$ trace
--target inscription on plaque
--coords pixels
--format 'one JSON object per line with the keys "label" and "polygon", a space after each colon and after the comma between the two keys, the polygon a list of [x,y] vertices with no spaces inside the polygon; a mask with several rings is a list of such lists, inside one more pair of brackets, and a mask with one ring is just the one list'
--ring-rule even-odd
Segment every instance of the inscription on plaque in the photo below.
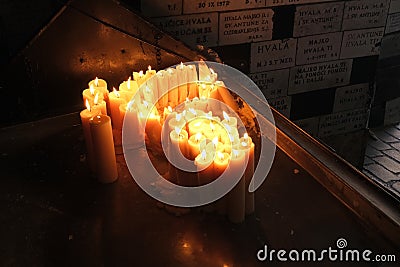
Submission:
{"label": "inscription on plaque", "polygon": [[278,69],[287,68],[295,65],[296,47],[297,43],[297,39],[290,38],[292,39],[278,40],[268,41],[256,43],[251,43],[251,58],[250,71],[252,73],[265,71]]}
{"label": "inscription on plaque", "polygon": [[272,31],[273,25],[272,18],[274,13],[272,9],[256,9],[258,10],[253,10],[233,12],[223,13],[220,14],[219,33],[219,45],[223,45],[234,44],[258,41],[270,40],[272,37]]}
{"label": "inscription on plaque", "polygon": [[157,18],[152,20],[157,26],[191,46],[199,45],[212,46],[217,45],[218,33],[218,13],[205,13],[203,14],[186,15]]}
{"label": "inscription on plaque", "polygon": [[400,1],[398,0],[391,0],[389,11],[389,13],[395,13],[400,12]]}
{"label": "inscription on plaque", "polygon": [[330,33],[326,34],[303,37],[298,39],[298,46],[296,60],[296,65],[302,65],[320,62],[326,61],[335,60],[339,58],[340,49],[342,38],[342,32],[337,32],[335,33]]}
{"label": "inscription on plaque", "polygon": [[341,27],[341,22],[343,15],[344,2],[338,2],[334,3],[329,3],[310,5],[298,6],[296,7],[294,28],[293,31],[293,36],[296,37],[315,34],[333,32],[340,31]]}
{"label": "inscription on plaque", "polygon": [[268,100],[269,105],[273,107],[279,112],[283,115],[288,118],[290,117],[291,101],[291,96],[284,96],[286,97],[282,97],[271,99]]}
{"label": "inscription on plaque", "polygon": [[346,1],[345,6],[343,20],[342,30],[349,30],[356,29],[377,27],[384,26],[385,24],[388,11],[389,0],[363,0],[361,1]]}
{"label": "inscription on plaque", "polygon": [[165,16],[180,15],[182,12],[182,1],[184,0],[167,0],[163,1],[157,0],[142,0],[141,3],[141,10],[143,14],[149,17]]}
{"label": "inscription on plaque", "polygon": [[287,95],[288,82],[289,74],[289,69],[284,69],[280,70],[250,74],[249,76],[257,85],[267,99],[269,99]]}
{"label": "inscription on plaque", "polygon": [[385,111],[384,124],[387,125],[399,122],[400,120],[400,98],[397,98],[386,102]]}
{"label": "inscription on plaque", "polygon": [[294,123],[312,136],[316,136],[318,134],[318,130],[319,126],[320,117],[314,117],[310,118],[294,121]]}
{"label": "inscription on plaque", "polygon": [[291,68],[290,73],[288,93],[290,94],[294,94],[327,88],[346,85],[349,83],[351,74],[352,66],[352,59],[348,59],[346,60],[340,60],[328,62],[299,66]]}
{"label": "inscription on plaque", "polygon": [[337,88],[336,92],[335,97],[333,112],[337,112],[341,111],[366,107],[369,101],[369,83],[362,83],[364,84],[359,84],[343,87]]}
{"label": "inscription on plaque", "polygon": [[385,31],[386,34],[391,33],[396,31],[400,31],[400,13],[393,13],[395,14],[390,14],[388,17],[386,26]]}
{"label": "inscription on plaque", "polygon": [[379,48],[384,32],[384,28],[382,27],[380,28],[369,29],[349,31],[345,31],[343,35],[343,39],[340,58],[352,58],[366,56],[379,55]]}
{"label": "inscription on plaque", "polygon": [[323,116],[321,116],[318,136],[322,137],[324,136],[328,136],[346,133],[366,128],[367,121],[368,117],[368,113],[366,109],[356,109],[358,110],[353,110],[341,112]]}
{"label": "inscription on plaque", "polygon": [[224,11],[233,10],[246,9],[257,8],[266,6],[266,0],[183,0],[183,13],[200,13],[205,12]]}

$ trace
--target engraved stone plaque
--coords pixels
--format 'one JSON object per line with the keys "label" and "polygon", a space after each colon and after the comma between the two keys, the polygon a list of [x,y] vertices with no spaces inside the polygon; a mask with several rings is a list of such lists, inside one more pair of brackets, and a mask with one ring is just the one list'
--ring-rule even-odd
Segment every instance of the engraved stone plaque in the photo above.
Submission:
{"label": "engraved stone plaque", "polygon": [[343,19],[342,30],[348,30],[366,28],[380,27],[385,25],[388,11],[389,0],[356,0],[354,1],[346,1],[345,6]]}
{"label": "engraved stone plaque", "polygon": [[352,110],[336,113],[331,114],[329,115],[321,116],[318,136],[322,137],[324,136],[328,136],[346,133],[366,128],[368,117],[368,113],[366,109],[355,109],[357,110]]}
{"label": "engraved stone plaque", "polygon": [[274,13],[272,9],[259,9],[253,10],[221,13],[219,21],[219,45],[225,45],[270,40],[272,37],[273,24],[272,19]]}
{"label": "engraved stone plaque", "polygon": [[217,45],[218,33],[218,13],[206,13],[202,14],[185,15],[157,18],[152,19],[155,25],[191,46],[199,45],[212,46]]}
{"label": "engraved stone plaque", "polygon": [[165,16],[180,15],[182,12],[182,4],[183,0],[164,0],[166,1],[160,0],[142,0],[141,3],[141,10],[144,15],[150,17]]}
{"label": "engraved stone plaque", "polygon": [[340,49],[341,45],[342,37],[342,32],[337,32],[335,33],[330,33],[326,34],[303,37],[298,39],[298,46],[296,60],[296,65],[301,65],[314,63],[326,61],[335,60],[339,58]]}
{"label": "engraved stone plaque", "polygon": [[268,41],[256,43],[251,43],[251,57],[250,72],[253,73],[271,70],[286,68],[290,67],[295,65],[295,60],[297,39],[290,38],[292,39],[278,40]]}
{"label": "engraved stone plaque", "polygon": [[308,118],[294,121],[295,124],[304,130],[312,136],[316,136],[318,134],[318,130],[319,126],[320,117],[310,117],[312,118]]}
{"label": "engraved stone plaque", "polygon": [[267,0],[183,0],[183,11],[185,14],[194,13],[212,12],[217,11],[225,11],[234,10],[247,9],[265,7]]}
{"label": "engraved stone plaque", "polygon": [[388,17],[386,26],[385,31],[386,34],[391,33],[396,31],[400,31],[400,13],[393,13],[395,14],[390,14]]}
{"label": "engraved stone plaque", "polygon": [[359,84],[342,87],[336,89],[333,112],[337,112],[347,110],[361,108],[365,108],[369,102],[370,99],[369,94],[369,83],[362,83],[364,84]]}
{"label": "engraved stone plaque", "polygon": [[352,66],[352,59],[345,60],[340,60],[327,62],[294,67],[290,69],[289,87],[288,90],[289,95],[321,89],[334,87],[339,86],[347,85],[349,83],[351,74]]}
{"label": "engraved stone plaque", "polygon": [[384,28],[383,27],[379,28],[368,29],[349,31],[345,31],[343,35],[343,39],[340,58],[352,58],[366,56],[379,55],[379,46],[383,36],[384,32]]}
{"label": "engraved stone plaque", "polygon": [[290,117],[291,101],[291,96],[284,96],[286,97],[282,97],[271,99],[268,100],[269,105],[273,107],[279,112],[283,115],[288,118]]}
{"label": "engraved stone plaque", "polygon": [[395,123],[400,122],[400,98],[397,98],[386,102],[385,111],[384,123],[385,125],[389,125]]}
{"label": "engraved stone plaque", "polygon": [[289,76],[289,69],[283,69],[279,70],[267,72],[263,72],[251,74],[249,76],[257,85],[267,99],[270,99],[287,95],[288,82]]}
{"label": "engraved stone plaque", "polygon": [[344,2],[337,2],[333,3],[329,3],[309,5],[298,6],[296,7],[294,27],[293,32],[293,36],[296,37],[309,35],[316,34],[340,31],[341,27],[341,23],[343,15]]}
{"label": "engraved stone plaque", "polygon": [[389,13],[395,13],[400,12],[400,1],[398,0],[391,0],[389,11]]}

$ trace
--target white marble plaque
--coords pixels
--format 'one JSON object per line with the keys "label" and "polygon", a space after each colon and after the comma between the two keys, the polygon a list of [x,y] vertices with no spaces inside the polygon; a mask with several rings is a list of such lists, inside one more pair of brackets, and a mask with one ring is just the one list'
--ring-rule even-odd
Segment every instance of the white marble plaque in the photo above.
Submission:
{"label": "white marble plaque", "polygon": [[141,10],[144,15],[148,17],[169,16],[182,14],[182,4],[183,0],[142,0],[141,3]]}
{"label": "white marble plaque", "polygon": [[295,37],[324,33],[339,31],[341,30],[341,23],[343,15],[344,2],[336,2],[334,3],[329,3],[310,5],[297,6],[296,8],[293,35]]}
{"label": "white marble plaque", "polygon": [[291,96],[284,96],[286,97],[282,97],[271,99],[268,100],[268,104],[274,108],[283,115],[288,118],[290,117],[291,103]]}
{"label": "white marble plaque", "polygon": [[382,39],[384,32],[384,28],[383,27],[379,28],[367,29],[360,30],[348,31],[344,31],[340,58],[353,58],[367,56],[379,55],[380,48],[380,43]]}
{"label": "white marble plaque", "polygon": [[302,65],[333,60],[339,59],[340,50],[342,38],[342,32],[337,32],[335,33],[330,33],[326,34],[303,37],[298,39],[298,46],[296,60],[296,65]]}
{"label": "white marble plaque", "polygon": [[289,69],[283,69],[279,70],[267,72],[263,72],[251,74],[249,76],[257,85],[267,99],[270,99],[287,95],[288,82],[289,76]]}
{"label": "white marble plaque", "polygon": [[196,45],[214,46],[217,45],[218,33],[218,13],[206,13],[202,14],[185,15],[157,18],[152,19],[155,25],[191,46],[193,47]]}
{"label": "white marble plaque", "polygon": [[400,54],[400,33],[392,33],[394,34],[387,35],[383,37],[382,42],[381,48],[380,59],[388,58],[390,57],[399,56]]}
{"label": "white marble plaque", "polygon": [[393,32],[400,31],[400,13],[393,13],[388,16],[387,22],[385,30],[385,34],[391,33]]}
{"label": "white marble plaque", "polygon": [[400,98],[397,98],[386,102],[385,111],[384,121],[384,125],[388,125],[400,122]]}
{"label": "white marble plaque", "polygon": [[336,113],[331,114],[329,115],[321,116],[318,136],[321,137],[334,135],[346,133],[366,128],[368,117],[368,113],[366,109],[355,109],[357,110],[352,110]]}
{"label": "white marble plaque", "polygon": [[279,69],[286,68],[290,67],[295,65],[296,47],[297,43],[297,39],[290,38],[292,39],[278,40],[268,41],[256,43],[251,43],[251,57],[250,72],[253,73]]}
{"label": "white marble plaque", "polygon": [[312,136],[316,136],[318,133],[320,117],[310,117],[312,118],[308,118],[294,121],[294,123]]}
{"label": "white marble plaque", "polygon": [[337,112],[347,110],[361,108],[366,108],[370,100],[369,93],[369,84],[364,82],[363,84],[359,84],[342,87],[336,89],[333,112]]}
{"label": "white marble plaque", "polygon": [[247,9],[265,7],[267,0],[183,0],[183,11],[185,14],[192,13],[215,12],[213,11],[225,11],[234,10]]}
{"label": "white marble plaque", "polygon": [[272,18],[274,13],[272,9],[258,9],[256,10],[252,10],[233,12],[220,13],[219,24],[219,45],[226,45],[243,43],[261,41],[272,39],[272,33],[273,25]]}
{"label": "white marble plaque", "polygon": [[354,1],[346,1],[345,6],[343,19],[342,30],[347,30],[378,27],[385,25],[388,11],[389,0],[356,0]]}
{"label": "white marble plaque", "polygon": [[352,59],[345,60],[340,60],[327,62],[294,67],[290,69],[290,73],[288,93],[289,95],[321,89],[347,85],[349,83],[351,74],[352,66]]}
{"label": "white marble plaque", "polygon": [[395,13],[400,12],[400,1],[398,0],[391,0],[389,11],[389,13]]}

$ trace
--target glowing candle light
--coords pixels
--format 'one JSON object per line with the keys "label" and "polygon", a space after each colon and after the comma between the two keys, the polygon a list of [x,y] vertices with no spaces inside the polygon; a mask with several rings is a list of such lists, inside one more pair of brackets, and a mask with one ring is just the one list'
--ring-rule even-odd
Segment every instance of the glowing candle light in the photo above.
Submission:
{"label": "glowing candle light", "polygon": [[[227,205],[228,217],[231,222],[236,223],[240,223],[244,221],[245,217],[245,178],[243,174],[239,181],[232,190],[228,193],[227,198]],[[227,177],[233,177],[233,175],[237,175],[243,172],[244,169],[245,155],[244,151],[240,150],[232,150],[231,157],[227,171]]]}
{"label": "glowing candle light", "polygon": [[125,104],[121,104],[119,108],[120,110],[120,116],[123,123],[123,130],[124,128],[123,134],[128,138],[125,138],[125,142],[124,146],[130,148],[137,148],[143,144],[144,136],[144,132],[142,123],[140,119],[139,120],[138,108],[134,100],[133,100]]}
{"label": "glowing candle light", "polygon": [[107,115],[107,111],[106,102],[102,100],[100,103],[99,98],[99,93],[96,93],[95,97],[93,101],[93,109],[96,110],[100,110],[100,113],[104,115]]}
{"label": "glowing candle light", "polygon": [[177,74],[176,69],[170,68],[168,68],[166,74],[167,72],[168,82],[168,98],[169,104],[173,107],[175,107],[179,102],[179,95],[178,82],[178,78]]}
{"label": "glowing candle light", "polygon": [[197,72],[196,67],[195,65],[188,65],[187,73],[188,79],[187,77],[188,87],[188,95],[189,99],[192,99],[199,96],[198,91],[197,80],[198,82],[198,76]]}
{"label": "glowing candle light", "polygon": [[119,108],[121,104],[126,104],[126,97],[124,97],[124,92],[120,92],[113,88],[113,91],[109,94],[110,108],[112,124],[115,129],[121,130],[122,128],[122,120],[120,114],[120,110]]}
{"label": "glowing candle light", "polygon": [[94,104],[93,102],[96,95],[97,94],[99,93],[99,97],[98,101],[102,101],[104,99],[103,95],[99,90],[95,89],[94,85],[92,83],[89,88],[84,90],[82,93],[84,103],[86,103],[86,101],[87,99],[91,106],[92,105]]}
{"label": "glowing candle light", "polygon": [[189,140],[188,141],[189,153],[190,159],[194,160],[199,154],[200,152],[200,144],[204,139],[205,141],[205,136],[200,132],[199,132],[194,135],[190,136]]}
{"label": "glowing candle light", "polygon": [[[126,98],[127,96],[126,100],[127,102],[131,101],[133,97],[134,97],[138,90],[138,85],[136,81],[131,80],[131,77],[129,77],[127,81],[122,82],[119,87],[119,91],[121,92],[125,92]],[[136,101],[138,101],[137,98]]]}
{"label": "glowing candle light", "polygon": [[181,103],[185,101],[185,100],[188,96],[188,72],[186,64],[185,66],[181,61],[181,64],[176,67],[178,80],[178,98],[179,96],[178,102]]}
{"label": "glowing candle light", "polygon": [[108,106],[108,96],[109,92],[107,87],[107,83],[104,79],[100,79],[97,77],[93,80],[92,80],[88,83],[89,87],[92,86],[94,87],[94,89],[99,91],[102,95]]}
{"label": "glowing candle light", "polygon": [[177,127],[181,129],[185,126],[186,122],[184,118],[181,113],[177,113],[175,116],[175,118],[173,118],[168,122],[169,130],[171,131]]}
{"label": "glowing candle light", "polygon": [[168,105],[168,95],[169,81],[167,75],[166,73],[165,75],[165,71],[158,71],[156,75],[156,85],[159,99],[158,102],[158,106],[159,104],[160,108],[167,107]]}
{"label": "glowing candle light", "polygon": [[246,193],[245,198],[246,214],[250,214],[254,212],[254,192],[250,193],[248,190],[248,188],[254,174],[254,144],[252,141],[251,136],[250,138],[246,132],[243,137],[239,139],[239,149],[244,151],[245,155],[245,157],[248,157],[248,162],[245,173]]}
{"label": "glowing candle light", "polygon": [[227,124],[231,127],[234,128],[238,127],[237,126],[237,118],[235,117],[230,117],[225,111],[221,112],[223,113],[224,120],[221,122]]}
{"label": "glowing candle light", "polygon": [[214,159],[213,155],[210,154],[205,151],[207,150],[202,150],[200,154],[195,158],[195,164],[197,167],[198,173],[197,171],[198,177],[199,185],[204,185],[212,181],[213,179],[213,163]]}
{"label": "glowing candle light", "polygon": [[[179,127],[175,127],[175,129],[174,130],[170,132],[170,159],[177,164],[180,165],[188,153],[188,135],[187,131]],[[184,177],[181,177],[182,172],[177,172],[178,177],[176,177],[178,183],[182,185],[187,184],[187,180],[185,183]]]}

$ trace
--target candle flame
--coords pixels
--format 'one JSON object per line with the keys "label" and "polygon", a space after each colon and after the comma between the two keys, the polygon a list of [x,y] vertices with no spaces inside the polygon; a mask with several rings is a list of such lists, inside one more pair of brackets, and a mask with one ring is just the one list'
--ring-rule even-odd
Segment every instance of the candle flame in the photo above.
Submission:
{"label": "candle flame", "polygon": [[196,133],[195,137],[195,141],[198,142],[199,142],[200,138],[201,140],[202,135],[199,131],[198,133]]}
{"label": "candle flame", "polygon": [[146,84],[145,90],[147,93],[151,93],[151,90],[149,86],[147,85]]}
{"label": "candle flame", "polygon": [[201,126],[202,121],[201,123],[201,121],[198,121],[193,125],[197,127]]}
{"label": "candle flame", "polygon": [[206,150],[203,149],[201,152],[202,159],[205,160],[207,155]]}
{"label": "candle flame", "polygon": [[234,142],[234,136],[230,134],[228,134],[229,138],[231,142]]}
{"label": "candle flame", "polygon": [[197,113],[193,108],[189,108],[189,112],[190,112],[194,115],[195,115],[196,117]]}
{"label": "candle flame", "polygon": [[221,161],[224,159],[224,154],[219,151],[218,150],[217,155]]}
{"label": "candle flame", "polygon": [[209,112],[205,114],[205,117],[209,119],[213,118],[212,117],[212,111],[209,111]]}
{"label": "candle flame", "polygon": [[213,69],[211,68],[209,68],[211,74],[214,74],[215,73]]}
{"label": "candle flame", "polygon": [[127,81],[127,88],[130,89],[131,89],[131,78],[130,75]]}
{"label": "candle flame", "polygon": [[143,70],[140,70],[139,72],[139,76],[141,79],[144,75]]}
{"label": "candle flame", "polygon": [[85,105],[88,111],[90,112],[91,111],[91,107],[89,102],[87,98],[85,104]]}
{"label": "candle flame", "polygon": [[240,144],[244,147],[247,147],[248,143],[247,145],[247,142],[243,142]]}
{"label": "candle flame", "polygon": [[216,147],[217,146],[219,142],[218,141],[218,137],[214,137],[212,141],[212,142],[215,149]]}
{"label": "candle flame", "polygon": [[133,110],[134,100],[132,100],[128,102],[127,105],[127,110],[132,111]]}
{"label": "candle flame", "polygon": [[178,136],[179,136],[181,132],[181,128],[180,128],[176,126],[175,127],[175,131]]}
{"label": "candle flame", "polygon": [[226,129],[229,134],[232,130],[232,129],[228,124],[224,124],[224,126]]}
{"label": "candle flame", "polygon": [[210,120],[210,125],[211,131],[214,131],[215,130],[215,126]]}
{"label": "candle flame", "polygon": [[246,133],[245,132],[244,136],[243,136],[245,141],[249,140],[248,139],[248,134]]}
{"label": "candle flame", "polygon": [[171,106],[167,106],[169,107],[167,108],[169,112],[171,112],[172,114],[173,111]]}
{"label": "candle flame", "polygon": [[181,62],[180,67],[180,69],[183,69],[184,67],[183,62]]}
{"label": "candle flame", "polygon": [[150,70],[151,72],[152,68],[149,64],[148,69],[149,72]]}
{"label": "candle flame", "polygon": [[233,150],[232,151],[232,152],[236,159],[238,157],[239,153],[239,151],[235,149]]}
{"label": "candle flame", "polygon": [[143,100],[143,103],[146,108],[150,107],[149,106],[149,103],[145,100]]}
{"label": "candle flame", "polygon": [[202,89],[206,89],[206,85],[205,84],[201,84]]}
{"label": "candle flame", "polygon": [[190,102],[190,100],[187,96],[185,102],[188,103]]}
{"label": "candle flame", "polygon": [[94,98],[94,101],[93,101],[95,105],[97,105],[99,101],[99,95],[97,92]]}
{"label": "candle flame", "polygon": [[177,113],[176,116],[176,121],[180,122],[179,121],[181,120],[182,116],[180,113]]}
{"label": "candle flame", "polygon": [[99,85],[99,81],[98,77],[96,77],[94,83],[97,88]]}
{"label": "candle flame", "polygon": [[90,89],[90,94],[93,95],[94,95],[95,91],[95,89],[92,83],[90,86],[90,87],[89,91]]}
{"label": "candle flame", "polygon": [[173,73],[173,69],[172,68],[168,68],[168,70],[167,70],[170,75],[174,74]]}
{"label": "candle flame", "polygon": [[228,115],[225,111],[223,111],[223,115],[224,119],[228,121],[229,122],[230,121],[230,117]]}
{"label": "candle flame", "polygon": [[191,69],[189,70],[193,70],[194,66],[193,68],[193,65],[192,65],[187,66]]}

